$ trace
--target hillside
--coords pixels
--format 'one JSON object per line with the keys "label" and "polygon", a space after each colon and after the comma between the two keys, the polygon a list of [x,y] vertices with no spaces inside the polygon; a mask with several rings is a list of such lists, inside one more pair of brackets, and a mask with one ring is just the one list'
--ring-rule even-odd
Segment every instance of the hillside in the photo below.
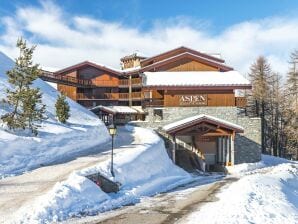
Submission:
{"label": "hillside", "polygon": [[[54,105],[59,93],[52,87],[43,81],[39,79],[34,82],[34,87],[39,87],[43,95],[43,102],[46,106],[46,112],[47,120],[41,123],[38,136],[33,137],[22,132],[18,133],[7,131],[0,120],[0,178],[9,175],[15,175],[42,165],[50,163],[59,160],[64,160],[77,154],[82,153],[86,150],[104,143],[109,139],[107,130],[102,122],[93,114],[75,102],[70,99],[67,99],[70,106],[70,111],[71,115],[66,125],[59,123],[55,117],[55,109]],[[9,86],[5,72],[13,66],[14,62],[4,54],[0,52],[0,100],[6,97],[5,89]],[[0,116],[8,112],[9,108],[4,106],[4,104],[0,104]]]}

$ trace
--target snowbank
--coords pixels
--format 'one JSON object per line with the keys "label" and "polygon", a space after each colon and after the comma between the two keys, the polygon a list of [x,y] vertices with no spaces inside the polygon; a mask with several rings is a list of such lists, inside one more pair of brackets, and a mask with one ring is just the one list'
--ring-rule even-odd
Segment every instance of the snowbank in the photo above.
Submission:
{"label": "snowbank", "polygon": [[193,177],[182,169],[174,165],[167,155],[163,142],[153,131],[146,129],[135,127],[130,129],[136,138],[141,138],[142,144],[132,144],[131,146],[115,155],[114,163],[115,181],[119,181],[122,184],[120,190],[117,194],[113,193],[109,194],[104,193],[93,183],[86,179],[83,175],[99,172],[111,179],[113,179],[110,173],[110,160],[100,163],[96,166],[84,169],[73,174],[65,181],[56,185],[48,194],[43,196],[31,206],[22,208],[19,212],[19,218],[26,223],[43,223],[66,219],[73,216],[92,215],[128,204],[138,202],[141,197],[152,195],[172,189],[177,186],[192,181]]}
{"label": "snowbank", "polygon": [[[206,204],[198,210],[189,215],[185,223],[193,224],[200,220],[200,224],[211,224],[220,223],[224,224],[233,223],[266,223],[270,224],[283,223],[298,223],[298,163],[288,161],[270,156],[263,156],[263,161],[254,165],[256,167],[267,166],[264,168],[255,170],[247,173],[220,193],[216,195],[218,201]],[[251,170],[254,166],[248,165],[246,170]]]}
{"label": "snowbank", "polygon": [[[52,87],[43,81],[39,79],[34,82],[34,86],[39,88],[43,94],[43,102],[46,106],[46,112],[47,120],[41,123],[41,128],[39,128],[39,134],[36,138],[24,133],[15,133],[6,131],[0,120],[0,178],[9,175],[14,175],[38,167],[42,164],[46,164],[58,160],[65,159],[105,142],[110,138],[104,124],[93,114],[72,100],[67,99],[70,106],[70,111],[71,115],[67,124],[60,124],[55,117],[55,109],[54,105],[59,93]],[[0,58],[0,100],[6,96],[5,90],[9,85],[5,71],[13,66],[13,61],[1,53]],[[8,112],[11,109],[0,103],[0,116]]]}
{"label": "snowbank", "polygon": [[266,155],[263,154],[262,156],[262,160],[260,162],[252,163],[245,163],[228,167],[227,168],[229,173],[232,174],[244,174],[248,172],[254,171],[261,168],[275,166],[284,163],[290,163],[292,162],[283,158]]}

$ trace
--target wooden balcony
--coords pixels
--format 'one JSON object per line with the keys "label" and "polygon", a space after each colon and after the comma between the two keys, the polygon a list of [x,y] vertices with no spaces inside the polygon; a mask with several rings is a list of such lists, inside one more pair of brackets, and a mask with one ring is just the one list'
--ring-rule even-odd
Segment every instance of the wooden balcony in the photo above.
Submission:
{"label": "wooden balcony", "polygon": [[118,86],[118,82],[116,82],[113,80],[98,80],[95,79],[91,80],[92,85],[100,87],[116,87]]}
{"label": "wooden balcony", "polygon": [[80,100],[90,100],[94,99],[99,100],[118,100],[119,98],[119,93],[106,93],[98,94],[94,95],[89,93],[77,93],[77,99]]}
{"label": "wooden balcony", "polygon": [[[140,92],[132,92],[131,94],[131,98],[134,99],[142,99],[142,93]],[[129,93],[119,93],[119,100],[129,100]]]}
{"label": "wooden balcony", "polygon": [[78,87],[92,87],[93,85],[91,81],[89,80],[79,79],[75,77],[68,76],[62,75],[56,75],[50,72],[43,72],[40,76],[40,77],[42,80],[56,83],[61,84],[73,86]]}
{"label": "wooden balcony", "polygon": [[247,105],[247,101],[246,97],[235,97],[235,105],[236,107],[245,108]]}
{"label": "wooden balcony", "polygon": [[164,105],[164,100],[156,99],[152,100],[147,100],[143,102],[143,105],[147,107],[163,107]]}
{"label": "wooden balcony", "polygon": [[[132,86],[140,86],[142,83],[140,78],[134,78],[130,80],[132,81],[131,82]],[[120,79],[119,82],[119,86],[126,87],[130,86],[129,85],[129,79]]]}

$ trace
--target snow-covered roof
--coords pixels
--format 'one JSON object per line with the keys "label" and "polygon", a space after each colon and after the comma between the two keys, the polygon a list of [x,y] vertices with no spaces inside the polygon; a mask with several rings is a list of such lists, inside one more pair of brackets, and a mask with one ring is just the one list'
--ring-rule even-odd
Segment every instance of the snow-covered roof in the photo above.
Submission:
{"label": "snow-covered roof", "polygon": [[245,85],[250,85],[250,82],[246,79],[237,71],[233,70],[233,71],[222,72],[214,71],[209,71],[173,72],[144,72],[143,75],[144,76],[143,81],[143,86],[222,86]]}
{"label": "snow-covered roof", "polygon": [[104,106],[100,105],[95,107],[89,110],[93,111],[98,110],[103,110],[114,114],[118,113],[123,114],[135,114],[144,113],[144,112],[141,107],[137,107],[121,106]]}
{"label": "snow-covered roof", "polygon": [[164,131],[169,132],[170,132],[175,129],[179,129],[181,127],[188,126],[186,125],[192,124],[195,122],[199,122],[202,120],[207,120],[212,121],[214,122],[230,128],[235,129],[239,131],[244,131],[244,129],[243,127],[228,121],[218,118],[209,115],[201,114],[199,115],[198,115],[186,118],[169,124],[164,126],[163,129]]}

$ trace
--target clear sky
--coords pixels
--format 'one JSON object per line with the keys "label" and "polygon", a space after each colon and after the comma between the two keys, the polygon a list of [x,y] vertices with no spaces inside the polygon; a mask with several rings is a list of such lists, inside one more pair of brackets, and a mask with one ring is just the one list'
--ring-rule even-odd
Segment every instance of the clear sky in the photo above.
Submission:
{"label": "clear sky", "polygon": [[[17,53],[13,50],[16,36],[24,36],[30,43],[38,45],[36,60],[45,66],[60,67],[86,59],[118,67],[119,57],[136,50],[141,51],[149,55],[178,46],[185,45],[202,51],[222,53],[229,63],[238,69],[246,72],[254,59],[259,55],[265,55],[276,67],[284,72],[287,66],[288,54],[294,49],[298,47],[298,41],[296,37],[298,33],[298,0],[292,0],[163,0],[113,0],[0,0],[0,50],[12,57]],[[50,55],[53,60],[48,60]],[[58,53],[61,58],[57,59]]]}

